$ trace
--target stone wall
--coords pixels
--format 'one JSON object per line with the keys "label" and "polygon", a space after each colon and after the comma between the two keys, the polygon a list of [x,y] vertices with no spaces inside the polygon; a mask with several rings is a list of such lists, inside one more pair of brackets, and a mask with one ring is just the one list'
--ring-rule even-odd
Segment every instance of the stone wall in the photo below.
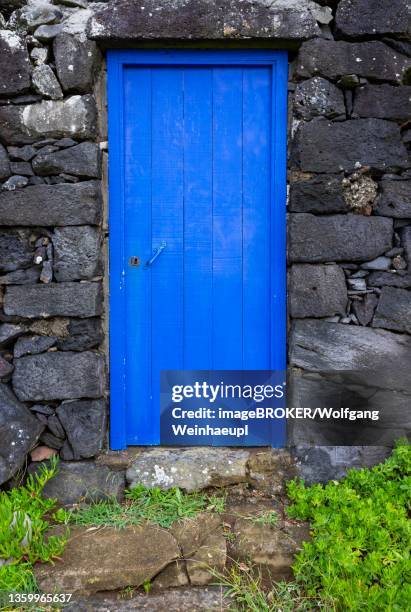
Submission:
{"label": "stone wall", "polygon": [[[298,372],[293,378],[293,393],[297,406],[308,399],[309,387],[297,370],[321,373],[328,370],[350,370],[364,375],[360,381],[373,387],[375,406],[390,411],[403,415],[404,430],[393,430],[388,442],[409,430],[411,334],[411,175],[409,154],[411,138],[411,90],[409,78],[411,47],[409,43],[410,14],[405,2],[375,3],[368,0],[341,0],[332,4],[334,18],[322,32],[322,36],[302,43],[291,69],[290,104],[292,111],[292,136],[289,147],[288,251],[289,267],[289,364]],[[290,440],[301,462],[300,471],[307,480],[340,477],[348,466],[374,463],[387,454],[387,435],[379,447],[378,438],[383,439],[381,425],[376,425],[374,446],[308,448],[304,440],[305,430],[291,432]]]}
{"label": "stone wall", "polygon": [[90,13],[84,0],[54,2],[7,3],[0,25],[0,282],[1,289],[0,336],[0,482],[6,481],[25,465],[27,454],[33,448],[32,457],[37,460],[58,452],[65,461],[93,458],[103,447],[106,435],[105,358],[99,348],[102,344],[103,272],[102,246],[101,147],[93,86],[101,67],[101,57],[96,44],[86,38],[84,31]]}
{"label": "stone wall", "polygon": [[[102,58],[105,46],[209,41],[208,46],[217,44],[256,45],[290,48],[289,106],[290,110],[288,227],[290,346],[290,365],[298,370],[321,371],[331,369],[385,369],[397,371],[395,395],[408,400],[411,320],[411,165],[409,155],[411,140],[411,72],[410,15],[407,1],[331,0],[317,4],[308,0],[216,0],[151,0],[141,3],[129,0],[89,3],[85,0],[0,0],[0,155],[0,379],[0,482],[6,482],[29,461],[60,453],[65,473],[82,474],[101,483],[95,471],[109,468],[79,461],[95,457],[106,444],[105,354],[101,318],[103,314],[104,241],[100,160],[107,143],[100,126]],[[313,479],[340,475],[347,465],[373,461],[381,456],[377,449],[345,449],[334,447],[308,450],[293,438],[302,473]]]}

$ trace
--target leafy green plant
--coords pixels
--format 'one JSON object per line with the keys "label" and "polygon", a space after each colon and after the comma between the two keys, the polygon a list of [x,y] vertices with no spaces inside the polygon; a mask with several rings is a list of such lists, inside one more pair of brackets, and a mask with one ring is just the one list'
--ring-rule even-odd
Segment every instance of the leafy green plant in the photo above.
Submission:
{"label": "leafy green plant", "polygon": [[404,442],[399,444],[385,462],[371,469],[351,470],[343,480],[330,482],[324,486],[320,484],[306,487],[302,481],[292,481],[288,487],[288,495],[293,503],[288,510],[289,516],[310,521],[312,528],[312,540],[304,543],[303,549],[297,556],[293,568],[296,577],[310,596],[318,596],[338,610],[401,611],[411,609],[411,566],[410,562],[411,528],[409,517],[411,494],[411,447]]}
{"label": "leafy green plant", "polygon": [[224,508],[224,498],[197,493],[183,493],[179,488],[174,488],[164,491],[158,488],[150,489],[143,486],[138,486],[126,492],[127,504],[121,504],[115,499],[99,502],[73,512],[70,516],[66,517],[72,523],[86,525],[92,524],[123,528],[129,525],[137,525],[146,520],[167,528],[174,522],[183,518],[191,518],[200,512],[209,511],[222,512]]}
{"label": "leafy green plant", "polygon": [[66,542],[67,537],[46,536],[46,532],[49,526],[47,516],[55,507],[55,500],[43,498],[41,494],[46,483],[55,475],[57,468],[57,459],[52,459],[49,466],[41,466],[37,474],[29,476],[25,485],[6,491],[0,491],[0,591],[33,591],[36,587],[32,569],[33,564],[37,561],[50,561],[61,554]]}
{"label": "leafy green plant", "polygon": [[230,610],[241,612],[304,612],[324,607],[314,598],[306,597],[300,585],[294,582],[272,582],[269,589],[263,587],[263,581],[260,572],[248,565],[236,562],[224,573],[219,573],[210,569],[210,573],[217,579],[218,584],[226,588],[226,597],[232,599]]}
{"label": "leafy green plant", "polygon": [[68,510],[64,508],[60,508],[52,514],[52,516],[53,520],[57,523],[62,523],[67,524],[70,522],[70,518],[72,513],[72,510]]}

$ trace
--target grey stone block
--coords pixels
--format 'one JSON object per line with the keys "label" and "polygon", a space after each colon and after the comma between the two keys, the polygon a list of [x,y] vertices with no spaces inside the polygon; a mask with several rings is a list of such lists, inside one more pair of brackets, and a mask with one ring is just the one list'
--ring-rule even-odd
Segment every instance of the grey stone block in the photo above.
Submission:
{"label": "grey stone block", "polygon": [[11,162],[10,164],[10,168],[13,175],[16,175],[30,177],[34,175],[32,168],[30,163],[22,161],[18,162]]}
{"label": "grey stone block", "polygon": [[60,99],[64,96],[59,83],[52,69],[47,64],[43,64],[33,69],[32,78],[33,87],[38,93],[47,98],[54,100]]}
{"label": "grey stone block", "polygon": [[47,25],[49,24],[40,25],[34,32],[35,38],[42,42],[47,43],[53,40],[56,36],[60,34],[64,31],[63,24],[59,23],[60,24],[55,24]]}
{"label": "grey stone block", "polygon": [[357,88],[355,92],[353,112],[357,116],[366,118],[370,117],[393,120],[400,122],[407,122],[411,114],[411,86],[394,87],[387,84],[379,85],[367,85]]}
{"label": "grey stone block", "polygon": [[263,0],[245,0],[240,3],[235,0],[216,0],[211,3],[207,0],[177,0],[171,3],[167,0],[149,0],[142,5],[137,5],[131,0],[120,0],[114,4],[110,3],[96,10],[89,23],[88,30],[89,37],[95,40],[178,39],[200,39],[257,38],[292,39],[303,40],[320,34],[320,29],[317,23],[313,4],[304,0],[296,2],[267,3]]}
{"label": "grey stone block", "polygon": [[100,178],[100,152],[97,144],[89,142],[85,142],[56,152],[39,154],[32,161],[33,167],[37,174],[42,176],[55,175],[62,173],[67,173],[71,175],[83,177],[96,178]]}
{"label": "grey stone block", "polygon": [[[23,268],[26,268],[33,264],[34,248],[29,244],[30,230],[4,229],[0,229],[0,272],[9,272]],[[10,195],[4,196],[0,194],[0,200],[5,197],[14,197]]]}
{"label": "grey stone block", "polygon": [[296,460],[299,476],[309,485],[316,483],[325,483],[331,480],[336,480],[344,477],[350,468],[371,467],[385,460],[391,452],[391,448],[383,446],[357,446],[353,447],[341,446],[325,446],[309,447],[301,445],[296,447],[292,452]]}
{"label": "grey stone block", "polygon": [[82,8],[87,9],[89,5],[88,0],[59,0],[60,4],[68,7],[75,8]]}
{"label": "grey stone block", "polygon": [[14,392],[21,401],[40,401],[89,398],[98,398],[103,395],[104,385],[104,365],[102,355],[90,351],[81,353],[67,352],[49,352],[31,356],[25,356],[15,360],[15,369],[13,373],[12,382]]}
{"label": "grey stone block", "polygon": [[411,292],[404,289],[385,286],[382,290],[375,315],[372,323],[373,327],[380,327],[392,330],[411,333]]}
{"label": "grey stone block", "polygon": [[56,414],[52,414],[54,415],[50,415],[47,421],[47,425],[52,434],[58,438],[64,440],[66,436],[65,437],[65,432],[61,423],[59,419]]}
{"label": "grey stone block", "polygon": [[83,351],[98,347],[102,340],[101,321],[99,318],[90,318],[86,319],[74,319],[69,321],[68,328],[69,336],[59,339],[57,345],[59,350],[70,351]]}
{"label": "grey stone block", "polygon": [[402,288],[411,288],[411,274],[408,273],[404,275],[401,275],[394,272],[384,272],[377,271],[371,273],[367,278],[368,285],[372,287],[392,286]]}
{"label": "grey stone block", "polygon": [[0,144],[0,181],[5,179],[9,177],[11,173],[10,165],[8,156],[6,150],[2,144]]}
{"label": "grey stone block", "polygon": [[8,382],[10,379],[12,371],[13,371],[14,367],[7,359],[4,359],[0,354],[0,381],[3,382]]}
{"label": "grey stone block", "polygon": [[89,226],[79,226],[75,227],[56,228],[52,238],[54,250],[54,263],[53,267],[56,281],[65,281],[81,279],[89,279],[97,275],[99,271],[100,236],[97,228]]}
{"label": "grey stone block", "polygon": [[18,339],[14,346],[14,357],[19,358],[26,355],[38,354],[46,351],[50,348],[55,345],[56,341],[56,337],[42,336],[32,336],[28,337],[18,338]]}
{"label": "grey stone block", "polygon": [[45,64],[47,62],[49,55],[49,51],[47,47],[36,47],[31,50],[30,55],[31,59],[33,60],[35,65],[38,66]]}
{"label": "grey stone block", "polygon": [[39,26],[43,24],[53,24],[60,21],[63,15],[60,9],[56,6],[53,6],[51,3],[45,2],[25,6],[19,11],[13,14],[10,21],[16,26],[21,29],[30,31],[31,32]]}
{"label": "grey stone block", "polygon": [[106,409],[104,400],[82,400],[76,401],[63,402],[57,409],[57,415],[65,431],[69,443],[73,452],[73,458],[74,460],[94,457],[102,448],[106,431]]}
{"label": "grey stone block", "polygon": [[91,91],[97,62],[98,52],[95,42],[88,40],[82,40],[68,34],[63,33],[56,36],[53,42],[53,49],[56,66],[57,74],[61,84],[65,92],[77,92],[86,93]]}
{"label": "grey stone block", "polygon": [[127,481],[131,489],[142,483],[145,487],[167,489],[173,487],[180,487],[188,492],[205,489],[211,486],[223,486],[247,481],[247,464],[250,454],[246,449],[210,448],[196,448],[182,449],[147,449],[136,457],[126,473]]}
{"label": "grey stone block", "polygon": [[[43,494],[47,498],[56,498],[61,505],[70,505],[78,503],[81,501],[90,502],[116,497],[120,501],[124,498],[125,478],[123,471],[112,471],[106,466],[97,465],[91,461],[73,462],[60,461],[57,475],[46,484]],[[33,463],[29,471],[33,473],[39,466]]]}
{"label": "grey stone block", "polygon": [[332,123],[326,120],[314,120],[300,126],[297,133],[292,146],[292,160],[301,170],[306,172],[333,173],[356,170],[361,166],[367,166],[379,170],[385,170],[409,167],[410,163],[406,149],[402,141],[399,127],[394,123],[379,119],[358,119],[336,123]]}
{"label": "grey stone block", "polygon": [[25,176],[15,175],[9,178],[2,186],[2,191],[14,191],[21,188],[25,187],[28,183],[28,180]]}
{"label": "grey stone block", "polygon": [[388,271],[391,266],[392,262],[390,258],[384,256],[380,256],[375,259],[361,264],[361,268],[364,270],[369,270]]}
{"label": "grey stone block", "polygon": [[30,72],[31,66],[24,38],[18,33],[11,30],[0,29],[0,96],[15,95],[24,92],[30,88]]}
{"label": "grey stone block", "polygon": [[288,403],[293,407],[308,407],[312,410],[319,407],[340,411],[347,408],[354,413],[366,410],[378,418],[354,421],[347,419],[315,419],[293,420],[287,423],[288,443],[292,445],[345,445],[349,446],[364,445],[392,446],[396,440],[407,435],[411,427],[411,414],[409,408],[409,394],[380,388],[370,385],[367,371],[328,373],[310,373],[300,371],[292,371],[289,381]]}
{"label": "grey stone block", "polygon": [[379,41],[355,42],[336,41],[317,38],[306,42],[301,46],[296,66],[296,76],[303,78],[308,78],[316,75],[335,80],[345,75],[355,75],[372,80],[385,81],[396,83],[401,82],[404,73],[411,65],[410,59]]}
{"label": "grey stone block", "polygon": [[321,320],[306,319],[294,321],[290,337],[290,348],[289,355],[290,365],[313,372],[324,372],[338,370],[365,371],[368,376],[369,384],[379,388],[403,391],[409,393],[411,386],[411,372],[409,365],[411,358],[411,337],[380,329],[326,322]]}
{"label": "grey stone block", "polygon": [[29,161],[34,157],[36,153],[36,149],[31,145],[26,145],[22,147],[16,147],[14,146],[8,147],[8,152],[11,160],[15,160]]}
{"label": "grey stone block", "polygon": [[404,248],[405,253],[409,269],[410,269],[411,272],[411,226],[408,226],[404,227],[401,233],[401,242]]}
{"label": "grey stone block", "polygon": [[380,186],[380,194],[376,202],[376,206],[375,210],[376,214],[396,218],[411,218],[411,180],[382,180]]}
{"label": "grey stone block", "polygon": [[0,348],[7,347],[9,345],[20,336],[25,333],[26,329],[23,325],[8,323],[2,323],[0,326]]}
{"label": "grey stone block", "polygon": [[312,262],[310,263],[337,261],[365,261],[370,260],[392,248],[393,224],[391,219],[380,217],[367,217],[353,214],[318,217],[310,214],[301,213],[289,214],[288,230],[289,234],[289,259],[293,262]]}
{"label": "grey stone block", "polygon": [[337,265],[321,265],[295,264],[290,268],[289,279],[289,293],[290,315],[295,318],[316,317],[325,317],[337,314],[345,315],[347,304],[347,291],[344,271]]}
{"label": "grey stone block", "polygon": [[36,443],[44,427],[31,413],[28,408],[19,402],[7,385],[0,383],[0,484],[2,484],[11,478],[23,465],[26,455]]}
{"label": "grey stone block", "polygon": [[46,446],[56,450],[60,450],[64,444],[64,440],[55,436],[48,431],[44,431],[40,438],[40,443]]}
{"label": "grey stone block", "polygon": [[96,282],[51,283],[47,284],[7,286],[4,302],[4,312],[8,315],[14,315],[29,318],[45,318],[54,316],[91,317],[101,314],[102,306],[102,292],[100,283]]}
{"label": "grey stone block", "polygon": [[364,326],[369,324],[373,318],[376,307],[378,303],[378,296],[373,293],[367,293],[362,300],[354,300],[352,305],[353,311],[359,323]]}
{"label": "grey stone block", "polygon": [[0,106],[0,138],[13,145],[21,145],[33,143],[40,138],[55,138],[72,137],[80,140],[93,139],[96,133],[96,105],[92,95],[75,95],[63,100],[45,100],[41,102],[24,106]]}
{"label": "grey stone block", "polygon": [[305,180],[291,182],[290,189],[289,211],[294,212],[319,213],[330,213],[347,212],[347,206],[343,197],[342,176],[324,175]]}
{"label": "grey stone block", "polygon": [[44,185],[29,186],[23,190],[5,194],[0,193],[0,224],[15,226],[65,226],[90,224],[94,225],[99,223],[101,214],[100,185],[99,181],[87,181],[76,184]]}
{"label": "grey stone block", "polygon": [[42,268],[39,264],[23,270],[17,270],[4,275],[0,277],[0,285],[9,285],[32,284],[38,282],[41,274]]}
{"label": "grey stone block", "polygon": [[302,82],[297,85],[294,96],[294,109],[297,115],[306,120],[321,116],[331,118],[346,116],[346,110],[343,92],[333,84],[321,77],[313,77],[313,78]]}
{"label": "grey stone block", "polygon": [[370,2],[370,0],[341,0],[338,4],[336,15],[336,26],[339,32],[345,36],[355,38],[363,36],[376,36],[385,34],[406,35],[410,33],[411,28],[410,23],[410,6],[407,0],[395,0],[388,2]]}

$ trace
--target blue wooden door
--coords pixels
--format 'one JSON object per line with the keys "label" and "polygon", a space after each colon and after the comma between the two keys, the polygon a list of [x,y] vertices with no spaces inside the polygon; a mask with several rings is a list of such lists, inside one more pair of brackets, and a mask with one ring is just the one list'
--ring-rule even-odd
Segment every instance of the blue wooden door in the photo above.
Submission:
{"label": "blue wooden door", "polygon": [[198,370],[203,369],[257,370],[282,369],[285,365],[285,145],[287,60],[284,52],[266,51],[110,51],[108,58],[110,183],[110,249],[111,447],[159,443],[159,395],[160,371],[174,369]]}

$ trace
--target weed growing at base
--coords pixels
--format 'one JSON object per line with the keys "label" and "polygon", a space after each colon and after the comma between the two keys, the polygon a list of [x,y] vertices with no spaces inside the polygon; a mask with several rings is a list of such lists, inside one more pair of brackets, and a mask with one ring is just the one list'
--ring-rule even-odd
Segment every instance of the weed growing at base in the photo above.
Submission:
{"label": "weed growing at base", "polygon": [[179,488],[174,488],[164,491],[157,488],[149,489],[142,486],[138,486],[125,493],[127,504],[121,504],[115,499],[95,503],[86,508],[77,510],[67,515],[68,522],[80,525],[102,525],[123,528],[129,525],[137,525],[146,520],[167,528],[175,521],[185,518],[190,518],[201,512],[208,511],[222,512],[224,508],[224,497],[213,496],[197,493],[183,493]]}
{"label": "weed growing at base", "polygon": [[245,517],[253,523],[256,524],[266,525],[274,527],[278,524],[278,519],[279,519],[277,511],[267,511],[253,516],[249,516]]}
{"label": "weed growing at base", "polygon": [[318,600],[306,596],[302,587],[294,582],[281,581],[272,583],[270,589],[264,588],[261,574],[258,570],[243,563],[234,562],[225,573],[220,573],[210,570],[211,574],[217,579],[217,584],[226,588],[225,596],[232,601],[230,609],[237,612],[305,612],[314,610],[325,609]]}
{"label": "weed growing at base", "polygon": [[42,498],[41,494],[45,485],[55,474],[57,470],[57,460],[53,458],[48,466],[41,466],[37,474],[28,476],[26,485],[6,491],[0,491],[0,591],[35,592],[37,588],[32,569],[33,564],[37,561],[50,561],[61,554],[67,541],[66,537],[46,536],[45,532],[50,527],[46,516],[55,508],[55,500]]}
{"label": "weed growing at base", "polygon": [[292,481],[288,486],[288,495],[293,503],[288,510],[289,516],[310,521],[312,529],[312,541],[305,542],[302,550],[297,556],[293,567],[296,578],[303,586],[308,595],[318,597],[338,610],[397,611],[411,609],[411,567],[410,563],[411,527],[409,516],[411,497],[411,446],[401,442],[385,462],[371,469],[351,470],[343,480],[330,482],[324,486],[320,484],[307,487],[300,481]]}

